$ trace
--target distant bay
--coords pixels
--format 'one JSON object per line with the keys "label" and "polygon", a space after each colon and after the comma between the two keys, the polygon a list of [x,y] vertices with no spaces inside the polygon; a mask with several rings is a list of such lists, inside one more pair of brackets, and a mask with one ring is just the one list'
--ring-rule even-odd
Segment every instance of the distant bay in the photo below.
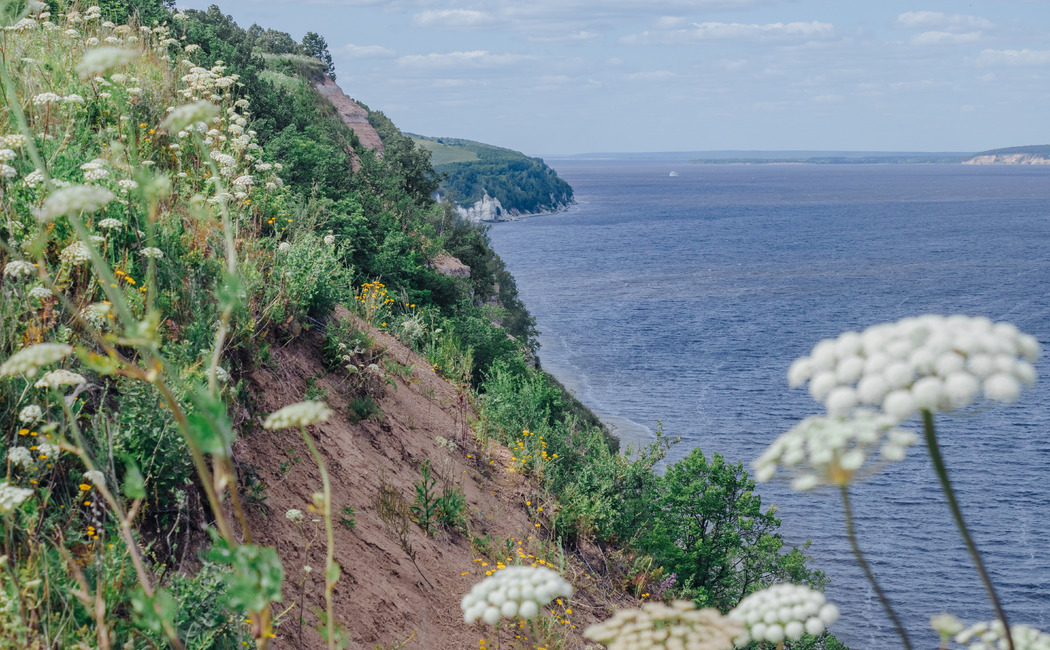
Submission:
{"label": "distant bay", "polygon": [[[778,434],[821,408],[804,391],[787,388],[787,366],[822,338],[921,313],[963,313],[1010,321],[1050,345],[1050,168],[1013,166],[905,165],[691,165],[679,160],[547,160],[573,186],[578,204],[567,212],[493,225],[491,239],[517,280],[519,292],[540,326],[541,362],[628,438],[648,439],[660,420],[667,434],[683,437],[668,459],[673,462],[695,447],[749,464]],[[1044,519],[1050,500],[1050,380],[1043,379],[1015,405],[939,420],[948,464],[970,522],[1014,622],[1050,629],[1050,529]],[[993,617],[942,500],[929,462],[918,448],[905,461],[856,488],[854,500],[863,547],[919,647],[935,647],[928,616],[947,610],[969,623]],[[777,505],[790,543],[812,539],[813,563],[831,577],[828,593],[844,613],[832,630],[855,650],[898,647],[885,616],[848,552],[835,493],[795,494],[780,482],[759,486],[765,503]],[[1049,377],[1046,352],[1036,368]]]}

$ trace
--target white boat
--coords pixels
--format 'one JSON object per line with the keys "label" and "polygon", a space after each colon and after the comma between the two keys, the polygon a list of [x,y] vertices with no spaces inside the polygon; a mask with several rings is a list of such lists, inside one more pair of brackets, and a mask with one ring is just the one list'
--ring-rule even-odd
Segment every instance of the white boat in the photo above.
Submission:
{"label": "white boat", "polygon": [[669,174],[670,177],[675,177],[679,176],[678,172],[674,171],[671,171]]}

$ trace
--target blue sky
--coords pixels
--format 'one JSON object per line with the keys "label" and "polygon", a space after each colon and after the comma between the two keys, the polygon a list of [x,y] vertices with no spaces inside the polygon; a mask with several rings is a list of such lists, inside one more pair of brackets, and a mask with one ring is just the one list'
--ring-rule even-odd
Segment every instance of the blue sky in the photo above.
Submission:
{"label": "blue sky", "polygon": [[178,0],[181,8],[203,8],[216,3],[244,28],[254,23],[288,32],[298,40],[309,30],[324,35],[334,58],[339,84],[349,95],[386,114],[403,130],[427,135],[469,138],[538,155],[610,151],[777,150],[975,151],[1008,146],[1050,143],[1050,0],[603,0],[550,0],[462,2],[455,0],[222,0]]}

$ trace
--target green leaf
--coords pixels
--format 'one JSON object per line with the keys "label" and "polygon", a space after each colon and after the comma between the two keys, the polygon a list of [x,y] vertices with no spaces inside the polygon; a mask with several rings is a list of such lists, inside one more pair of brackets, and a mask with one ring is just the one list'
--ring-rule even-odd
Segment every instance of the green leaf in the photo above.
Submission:
{"label": "green leaf", "polygon": [[243,544],[231,550],[224,540],[219,540],[208,554],[208,559],[216,563],[229,565],[232,570],[223,576],[229,605],[233,608],[253,612],[263,611],[272,601],[282,601],[281,589],[284,577],[283,567],[275,549],[251,544]]}
{"label": "green leaf", "polygon": [[124,479],[124,483],[122,488],[124,495],[131,499],[142,499],[146,498],[145,481],[143,476],[137,465],[129,459],[126,463],[126,469]]}
{"label": "green leaf", "polygon": [[188,416],[188,434],[191,440],[205,453],[224,458],[228,457],[231,445],[236,437],[224,403],[216,396],[200,388],[192,397],[195,409]]}
{"label": "green leaf", "polygon": [[140,625],[157,634],[163,633],[163,622],[168,621],[175,621],[178,613],[178,604],[169,592],[162,587],[158,587],[152,598],[147,597],[141,588],[137,589],[131,599],[133,609]]}
{"label": "green leaf", "polygon": [[331,584],[336,583],[339,579],[341,575],[341,568],[339,564],[334,561],[326,570],[326,580]]}

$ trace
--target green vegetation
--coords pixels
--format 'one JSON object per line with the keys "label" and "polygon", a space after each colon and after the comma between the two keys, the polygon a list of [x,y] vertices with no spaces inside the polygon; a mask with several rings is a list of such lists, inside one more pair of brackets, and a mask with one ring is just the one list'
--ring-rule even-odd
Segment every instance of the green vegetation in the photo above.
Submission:
{"label": "green vegetation", "polygon": [[974,154],[974,156],[1025,154],[1050,158],[1050,145],[1031,145],[1029,146],[1022,146],[1003,148],[985,151]]}
{"label": "green vegetation", "polygon": [[499,200],[504,209],[512,215],[554,211],[570,204],[573,199],[572,188],[540,159],[528,157],[519,152],[469,140],[452,138],[433,138],[411,134],[416,144],[431,152],[431,161],[435,171],[442,176],[441,190],[461,206],[469,206],[482,199],[485,193]]}
{"label": "green vegetation", "polygon": [[[763,583],[788,577],[820,586],[822,576],[806,568],[803,549],[784,553],[772,511],[764,511],[741,467],[695,453],[661,477],[653,471],[669,446],[663,438],[629,459],[618,454],[603,429],[531,363],[536,330],[505,268],[480,230],[431,198],[438,182],[428,154],[376,112],[387,154],[373,158],[310,83],[332,66],[323,39],[308,34],[302,45],[274,30],[242,29],[217,8],[174,14],[163,0],[113,0],[84,12],[53,0],[51,14],[28,15],[24,3],[14,3],[0,71],[8,108],[0,117],[3,236],[0,242],[0,449],[8,469],[0,490],[0,519],[4,528],[0,567],[0,648],[69,647],[267,648],[283,605],[284,566],[275,549],[251,542],[245,506],[265,512],[267,498],[257,468],[234,463],[233,443],[262,420],[242,379],[258,364],[273,363],[269,349],[321,327],[325,360],[349,390],[351,419],[382,419],[378,397],[412,369],[385,357],[372,336],[329,319],[337,303],[423,354],[459,390],[464,420],[468,397],[480,403],[479,440],[498,438],[515,454],[509,470],[529,475],[541,486],[531,513],[540,521],[548,565],[588,539],[610,548],[626,587],[639,596],[677,572],[665,592],[725,608]],[[414,565],[412,515],[427,532],[468,530],[465,496],[448,469],[425,460],[414,506],[385,482],[372,505]],[[332,414],[319,401],[288,405],[261,423],[268,429],[298,428],[324,484],[308,508],[324,518],[326,610],[316,613],[329,649],[347,640],[331,606],[341,569],[333,560],[334,522],[353,530],[358,512],[333,505],[326,465],[306,428]],[[489,170],[521,168],[508,182],[533,194],[541,190],[518,181],[540,175],[564,204],[572,191],[533,159],[492,153],[479,144],[476,154]],[[439,275],[430,264],[438,253],[449,253],[472,267],[469,280]],[[717,535],[701,544],[683,512],[705,517]],[[187,549],[178,541],[203,528],[208,536]],[[283,478],[301,460],[293,449],[280,469]],[[285,513],[307,539],[302,510]],[[326,390],[309,381],[310,397],[323,398]],[[202,545],[199,562],[183,562]]]}

